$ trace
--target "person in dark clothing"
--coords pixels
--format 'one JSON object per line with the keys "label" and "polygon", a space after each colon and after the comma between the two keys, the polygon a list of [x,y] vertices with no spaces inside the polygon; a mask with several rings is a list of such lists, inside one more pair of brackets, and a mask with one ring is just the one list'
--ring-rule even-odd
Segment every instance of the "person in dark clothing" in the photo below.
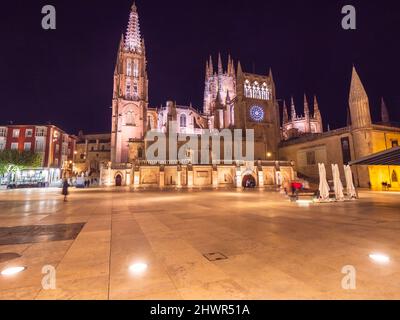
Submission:
{"label": "person in dark clothing", "polygon": [[64,202],[68,201],[67,200],[67,197],[69,193],[68,191],[69,185],[68,180],[66,179],[63,180],[62,189],[62,195],[64,195]]}

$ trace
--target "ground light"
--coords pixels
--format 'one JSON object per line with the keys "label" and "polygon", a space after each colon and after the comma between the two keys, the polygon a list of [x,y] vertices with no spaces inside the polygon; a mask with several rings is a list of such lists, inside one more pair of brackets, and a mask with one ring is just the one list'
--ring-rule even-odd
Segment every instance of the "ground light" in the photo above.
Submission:
{"label": "ground light", "polygon": [[4,269],[1,273],[1,275],[6,276],[10,276],[15,275],[27,269],[25,268],[27,267],[9,267],[11,268]]}
{"label": "ground light", "polygon": [[304,207],[308,207],[314,202],[311,200],[297,200],[296,202],[299,206]]}
{"label": "ground light", "polygon": [[374,253],[369,255],[370,259],[371,259],[375,262],[382,264],[386,264],[390,262],[390,257],[386,255],[378,253]]}
{"label": "ground light", "polygon": [[139,263],[135,263],[131,265],[130,265],[129,269],[132,273],[136,274],[140,274],[144,273],[147,270],[148,266],[146,263],[138,262]]}

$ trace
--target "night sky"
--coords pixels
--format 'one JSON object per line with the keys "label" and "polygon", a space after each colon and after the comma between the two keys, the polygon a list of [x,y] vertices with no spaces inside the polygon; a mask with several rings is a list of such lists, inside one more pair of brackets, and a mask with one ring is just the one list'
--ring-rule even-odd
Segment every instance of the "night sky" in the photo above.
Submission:
{"label": "night sky", "polygon": [[[197,108],[202,108],[204,85],[205,61],[211,53],[215,62],[220,51],[226,64],[228,52],[236,60],[241,60],[244,71],[266,74],[271,66],[276,83],[278,98],[288,100],[294,95],[298,113],[302,113],[304,92],[311,96],[317,94],[325,126],[329,123],[332,129],[346,125],[346,113],[352,63],[356,66],[369,95],[373,119],[379,122],[380,96],[385,97],[392,120],[400,122],[400,4],[396,1],[355,1],[317,0],[313,1],[257,0],[230,1],[204,0],[137,0],[142,35],[146,42],[149,78],[150,106],[158,106],[170,98],[183,105],[192,102]],[[1,3],[0,23],[2,43],[0,54],[0,122],[4,124],[12,120],[15,124],[40,124],[50,122],[59,126],[68,132],[76,134],[82,129],[87,133],[109,132],[111,124],[111,107],[113,74],[120,35],[125,32],[132,0],[48,0],[44,1],[14,0]],[[346,31],[341,28],[341,8],[347,4],[354,4],[357,10],[357,31]],[[41,29],[41,8],[47,4],[55,5],[57,12],[57,30],[48,31]]]}

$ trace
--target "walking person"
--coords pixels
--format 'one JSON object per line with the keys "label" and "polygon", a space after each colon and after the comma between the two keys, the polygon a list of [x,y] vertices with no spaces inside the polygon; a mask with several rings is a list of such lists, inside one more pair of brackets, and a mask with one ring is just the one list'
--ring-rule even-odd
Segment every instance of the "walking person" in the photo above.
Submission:
{"label": "walking person", "polygon": [[68,201],[67,200],[67,197],[69,193],[68,191],[69,185],[68,180],[66,179],[63,180],[62,189],[62,195],[64,195],[64,202]]}

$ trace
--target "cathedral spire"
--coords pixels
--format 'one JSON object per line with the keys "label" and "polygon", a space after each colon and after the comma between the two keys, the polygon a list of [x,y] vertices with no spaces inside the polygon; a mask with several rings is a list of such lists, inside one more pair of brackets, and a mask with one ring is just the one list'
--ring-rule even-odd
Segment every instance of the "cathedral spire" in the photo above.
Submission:
{"label": "cathedral spire", "polygon": [[354,66],[353,65],[352,77],[350,89],[349,99],[349,103],[351,118],[351,122],[354,129],[367,128],[371,126],[372,122],[370,112],[369,104],[369,100],[367,94],[358,74]]}
{"label": "cathedral spire", "polygon": [[381,119],[384,124],[388,124],[390,123],[390,119],[388,110],[385,102],[383,96],[381,99]]}
{"label": "cathedral spire", "polygon": [[291,119],[292,121],[296,120],[297,116],[293,97],[292,95],[291,100]]}
{"label": "cathedral spire", "polygon": [[304,94],[304,106],[305,124],[305,132],[307,133],[311,132],[310,117],[310,111],[308,103],[306,94]]}
{"label": "cathedral spire", "polygon": [[351,83],[349,99],[350,101],[354,101],[364,99],[368,99],[368,97],[364,87],[358,74],[356,70],[355,66],[353,66]]}
{"label": "cathedral spire", "polygon": [[130,14],[129,19],[125,40],[125,47],[126,49],[131,51],[140,50],[141,48],[141,37],[140,33],[139,16],[137,10],[136,4],[134,3],[133,3]]}
{"label": "cathedral spire", "polygon": [[288,116],[288,112],[286,104],[286,102],[284,99],[283,104],[283,124],[289,123],[288,122],[289,120]]}
{"label": "cathedral spire", "polygon": [[235,65],[234,66],[234,61],[235,60],[231,59],[231,74],[232,76],[236,76]]}
{"label": "cathedral spire", "polygon": [[323,127],[322,118],[318,103],[317,97],[318,96],[314,95],[313,113],[313,115],[314,119],[318,120],[318,121],[320,125],[320,132],[323,132]]}
{"label": "cathedral spire", "polygon": [[223,68],[221,55],[219,52],[218,59],[218,74],[221,75],[223,74]]}
{"label": "cathedral spire", "polygon": [[214,68],[213,64],[212,57],[210,54],[209,61],[209,75],[212,76],[214,72]]}
{"label": "cathedral spire", "polygon": [[121,58],[121,56],[124,46],[124,36],[125,35],[121,34],[121,37],[118,50],[117,59],[114,72],[114,75],[116,75],[118,74],[118,70]]}
{"label": "cathedral spire", "polygon": [[309,118],[310,111],[308,103],[306,94],[304,94],[304,113],[306,117],[308,116]]}
{"label": "cathedral spire", "polygon": [[242,75],[243,71],[242,72],[242,67],[240,61],[238,61],[237,73],[238,77],[240,75]]}
{"label": "cathedral spire", "polygon": [[205,74],[206,82],[208,80],[209,76],[209,64],[207,60],[206,63]]}
{"label": "cathedral spire", "polygon": [[231,68],[231,57],[229,53],[228,56],[228,62],[227,71],[228,75],[231,75],[232,71]]}

